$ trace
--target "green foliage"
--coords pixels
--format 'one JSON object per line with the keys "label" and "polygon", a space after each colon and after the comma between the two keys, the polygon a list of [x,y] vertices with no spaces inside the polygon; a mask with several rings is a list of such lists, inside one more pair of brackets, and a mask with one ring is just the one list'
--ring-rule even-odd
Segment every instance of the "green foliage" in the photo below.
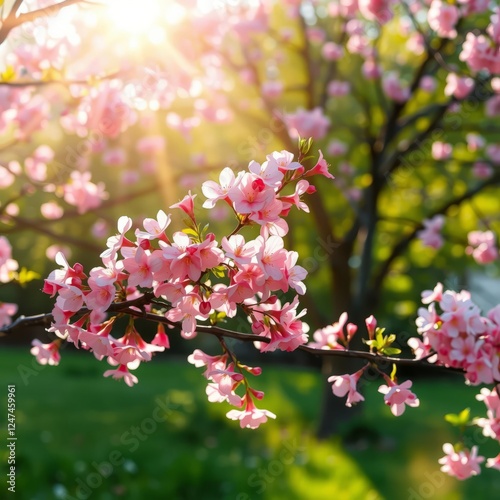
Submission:
{"label": "green foliage", "polygon": [[[500,494],[497,472],[485,469],[481,475],[466,482],[458,482],[440,473],[437,459],[442,456],[441,443],[454,439],[442,418],[444,412],[474,393],[474,388],[463,386],[462,381],[432,380],[415,382],[414,388],[421,400],[421,407],[407,410],[400,418],[394,418],[377,392],[366,386],[364,414],[356,414],[345,424],[340,435],[319,442],[314,436],[321,392],[321,375],[311,370],[267,367],[258,379],[260,387],[266,392],[265,407],[278,414],[278,418],[255,431],[240,429],[237,423],[225,419],[226,406],[208,403],[204,391],[205,382],[198,369],[165,356],[140,368],[138,385],[130,389],[123,383],[101,378],[105,364],[65,351],[59,368],[37,366],[26,351],[5,350],[0,353],[0,385],[16,384],[17,452],[17,490],[19,498],[37,500],[55,500],[61,490],[76,498],[79,482],[97,484],[96,469],[118,453],[123,460],[110,471],[90,493],[97,500],[127,499],[220,500],[289,500],[391,500],[409,496],[412,489],[418,492],[433,477],[440,479],[436,486],[430,483],[439,500],[456,500],[472,498],[497,498]],[[480,446],[484,453],[496,454],[495,443],[490,440]],[[483,411],[485,406],[474,400],[474,412]],[[0,435],[5,442],[5,426]]]}
{"label": "green foliage", "polygon": [[445,420],[454,426],[459,427],[464,427],[470,423],[470,408],[463,409],[459,414],[454,414],[450,413],[445,415]]}
{"label": "green foliage", "polygon": [[363,339],[363,342],[369,346],[372,353],[374,351],[383,355],[390,356],[401,353],[401,349],[395,348],[390,346],[396,341],[396,335],[392,334],[384,336],[383,334],[386,328],[377,327],[375,333],[375,338],[371,340],[367,340]]}

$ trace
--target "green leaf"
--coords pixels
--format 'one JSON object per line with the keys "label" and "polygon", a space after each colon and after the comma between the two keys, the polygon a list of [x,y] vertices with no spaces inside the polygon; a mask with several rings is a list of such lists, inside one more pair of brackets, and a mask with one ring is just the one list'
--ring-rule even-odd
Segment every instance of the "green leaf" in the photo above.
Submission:
{"label": "green leaf", "polygon": [[401,349],[390,347],[384,347],[379,350],[384,354],[390,356],[401,353]]}
{"label": "green leaf", "polygon": [[458,414],[448,414],[444,417],[446,421],[453,425],[458,427],[465,426],[469,423],[470,419],[470,408],[467,408]]}
{"label": "green leaf", "polygon": [[211,269],[212,273],[218,278],[224,278],[226,274],[226,268],[223,266],[218,266]]}
{"label": "green leaf", "polygon": [[198,233],[194,230],[190,228],[186,228],[182,229],[182,232],[188,235],[194,237],[192,238],[198,239]]}

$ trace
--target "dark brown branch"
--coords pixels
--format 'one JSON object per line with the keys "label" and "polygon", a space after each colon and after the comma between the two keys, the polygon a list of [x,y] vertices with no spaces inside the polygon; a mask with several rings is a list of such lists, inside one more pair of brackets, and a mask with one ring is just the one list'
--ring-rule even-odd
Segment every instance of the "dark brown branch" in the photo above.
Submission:
{"label": "dark brown branch", "polygon": [[23,24],[34,21],[40,18],[54,15],[64,8],[79,3],[86,3],[86,0],[65,0],[48,7],[36,10],[16,16],[18,10],[22,2],[22,1],[16,0],[14,6],[0,28],[0,45],[4,42],[11,31],[15,28]]}
{"label": "dark brown branch", "polygon": [[364,351],[352,350],[332,350],[312,348],[305,345],[301,345],[297,349],[314,355],[330,357],[343,357],[367,360],[378,365],[387,365],[394,364],[398,366],[407,366],[431,368],[449,371],[463,374],[465,371],[459,368],[448,367],[427,362],[425,359],[415,359],[390,357]]}
{"label": "dark brown branch", "polygon": [[[332,350],[313,348],[306,345],[301,345],[297,349],[314,355],[325,357],[339,357],[361,359],[367,360],[377,365],[390,365],[422,367],[444,370],[459,373],[465,373],[462,369],[443,366],[429,363],[425,360],[389,357],[365,351],[351,350]],[[133,307],[141,309],[152,301],[155,296],[150,291],[139,298],[127,301],[112,304],[106,312],[125,314],[150,321],[162,323],[181,328],[180,324],[169,320],[164,316],[131,308]],[[196,332],[213,335],[219,338],[232,338],[242,341],[256,341],[266,343],[270,342],[269,338],[251,334],[242,333],[214,326],[196,325]],[[53,319],[52,314],[48,313],[29,317],[21,316],[13,323],[0,329],[0,333],[5,335],[21,329],[37,326],[49,326]],[[84,307],[76,314],[81,315],[91,312]]]}

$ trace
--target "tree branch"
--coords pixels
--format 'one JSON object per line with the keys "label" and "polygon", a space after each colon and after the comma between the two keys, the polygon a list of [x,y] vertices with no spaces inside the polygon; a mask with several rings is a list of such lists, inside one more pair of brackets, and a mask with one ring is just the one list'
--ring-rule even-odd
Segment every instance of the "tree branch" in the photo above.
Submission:
{"label": "tree branch", "polygon": [[0,29],[0,45],[4,42],[11,31],[15,28],[21,25],[35,20],[42,17],[55,15],[64,8],[79,3],[86,3],[86,0],[65,0],[48,7],[36,10],[16,16],[18,10],[23,0],[16,0],[14,5],[8,16],[7,16]]}
{"label": "tree branch", "polygon": [[[382,266],[374,280],[374,289],[379,290],[385,277],[390,269],[391,265],[397,257],[401,255],[404,251],[415,238],[419,230],[423,229],[423,224],[419,222],[409,234],[404,237],[394,246],[390,255],[382,265]],[[500,173],[496,173],[495,175],[467,191],[460,196],[450,200],[445,203],[433,212],[428,215],[427,218],[431,218],[437,215],[445,214],[452,206],[461,204],[463,202],[473,197],[487,187],[497,184],[500,184]]]}
{"label": "tree branch", "polygon": [[[313,348],[306,345],[301,345],[297,349],[321,357],[337,357],[363,359],[378,365],[386,365],[395,364],[399,366],[411,366],[431,368],[460,373],[464,373],[463,369],[442,366],[427,362],[426,359],[420,359],[398,358],[376,354],[371,352],[355,350],[336,350]],[[153,301],[154,295],[151,291],[135,299],[112,304],[106,312],[128,315],[154,322],[163,323],[181,329],[180,323],[170,321],[164,316],[139,310]],[[48,327],[53,320],[52,313],[29,316],[20,316],[16,321],[0,329],[0,335],[10,334],[22,329],[38,326]],[[221,338],[232,338],[242,341],[247,341],[269,343],[271,339],[257,335],[244,333],[213,326],[196,325],[196,332],[209,334]],[[87,308],[83,308],[76,314],[80,316],[91,312]]]}

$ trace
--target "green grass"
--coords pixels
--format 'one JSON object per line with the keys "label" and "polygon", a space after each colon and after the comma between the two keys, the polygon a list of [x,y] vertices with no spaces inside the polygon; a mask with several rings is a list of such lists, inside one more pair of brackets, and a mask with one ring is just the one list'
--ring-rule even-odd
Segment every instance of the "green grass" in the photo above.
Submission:
{"label": "green grass", "polygon": [[[262,406],[276,413],[279,417],[256,430],[240,429],[238,423],[224,418],[229,406],[207,403],[201,371],[184,362],[163,357],[138,369],[139,384],[132,388],[101,376],[107,366],[88,355],[65,353],[58,368],[33,366],[28,350],[4,350],[0,355],[1,409],[6,412],[6,384],[16,384],[17,482],[15,498],[39,500],[59,498],[98,499],[160,499],[245,500],[256,499],[319,500],[432,499],[447,500],[500,498],[500,473],[487,469],[478,477],[465,482],[458,482],[441,474],[437,463],[443,442],[457,439],[454,431],[442,418],[446,412],[457,412],[470,405],[480,415],[482,404],[473,401],[474,388],[467,388],[461,382],[426,380],[415,382],[414,389],[422,401],[420,408],[407,410],[403,416],[395,419],[383,404],[375,382],[366,384],[364,410],[345,425],[344,434],[357,437],[350,445],[343,445],[339,436],[318,443],[314,436],[321,403],[321,378],[312,370],[268,367],[253,385],[267,392]],[[480,445],[482,453],[492,456],[498,452],[492,439]],[[1,424],[0,439],[6,443],[5,425]],[[2,446],[2,464],[6,463],[6,447]]]}

